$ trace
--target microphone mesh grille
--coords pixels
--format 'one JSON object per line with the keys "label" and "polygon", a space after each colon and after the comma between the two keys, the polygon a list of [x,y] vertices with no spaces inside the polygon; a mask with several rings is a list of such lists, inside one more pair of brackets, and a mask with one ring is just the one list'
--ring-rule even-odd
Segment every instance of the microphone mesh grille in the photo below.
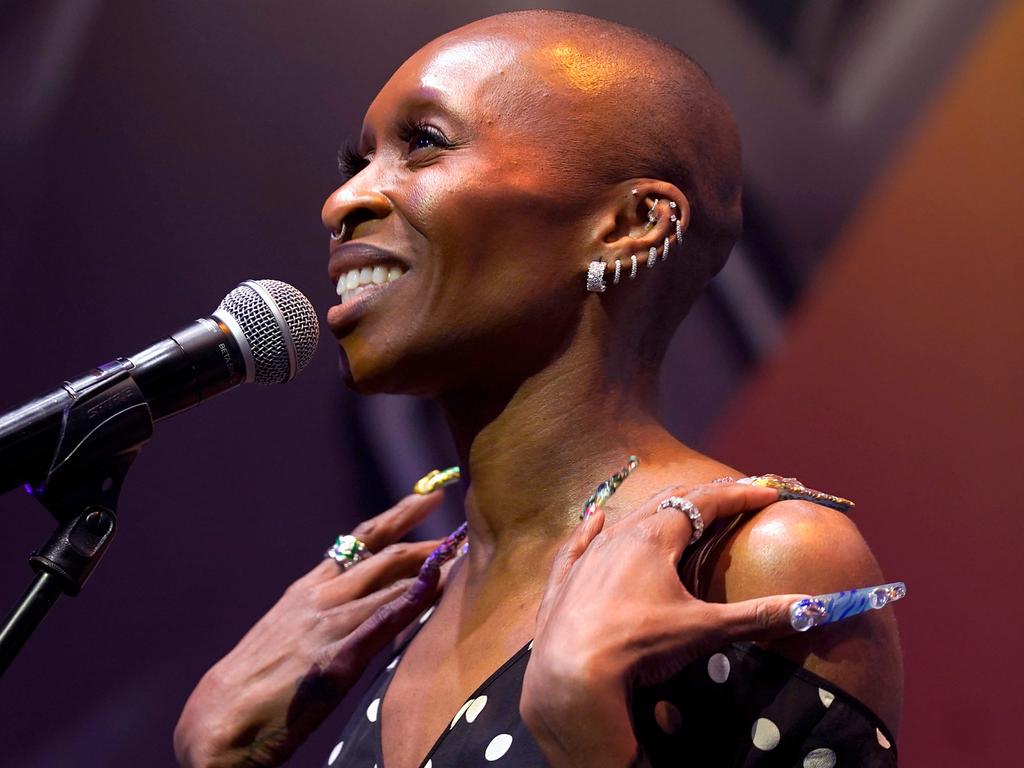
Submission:
{"label": "microphone mesh grille", "polygon": [[294,349],[296,368],[290,371],[290,357],[288,347],[288,336],[282,328],[274,311],[259,291],[244,283],[232,290],[224,299],[218,308],[234,317],[241,329],[252,352],[256,383],[269,384],[286,382],[306,366],[315,352],[319,336],[319,325],[314,308],[305,296],[293,286],[280,281],[266,279],[254,281],[269,293],[283,318]]}

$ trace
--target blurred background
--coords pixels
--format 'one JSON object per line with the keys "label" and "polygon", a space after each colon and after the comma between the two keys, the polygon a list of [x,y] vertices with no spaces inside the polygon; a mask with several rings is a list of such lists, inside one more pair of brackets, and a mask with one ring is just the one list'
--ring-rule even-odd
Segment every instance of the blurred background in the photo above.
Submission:
{"label": "blurred background", "polygon": [[[899,744],[903,766],[1017,765],[1022,614],[1013,592],[1022,575],[1021,435],[1024,428],[1024,304],[1020,244],[1024,238],[1024,3],[992,0],[687,0],[648,2],[336,2],[8,0],[0,12],[0,408],[5,410],[100,362],[135,351],[211,310],[242,279],[272,277],[295,284],[324,312],[336,298],[326,278],[327,237],[318,220],[323,198],[338,184],[334,150],[358,131],[364,109],[393,70],[420,45],[450,28],[498,11],[541,6],[581,11],[640,27],[689,52],[708,70],[736,112],[745,147],[745,233],[731,260],[678,334],[665,369],[664,417],[680,439],[750,472],[776,471],[857,500],[854,516],[890,578],[907,581],[910,596],[898,606],[906,664],[906,708]],[[194,682],[340,533],[401,497],[422,473],[453,460],[442,422],[430,404],[399,397],[359,398],[340,385],[333,341],[327,333],[309,370],[286,388],[245,387],[214,405],[162,423],[130,474],[120,501],[120,533],[81,597],[60,601],[0,684],[1,764],[21,767],[173,765],[170,732]],[[32,577],[26,557],[50,535],[54,523],[35,501],[19,492],[0,497],[0,611],[15,603]],[[290,764],[321,765],[345,719],[341,711]],[[460,519],[456,499],[421,533],[441,535]]]}

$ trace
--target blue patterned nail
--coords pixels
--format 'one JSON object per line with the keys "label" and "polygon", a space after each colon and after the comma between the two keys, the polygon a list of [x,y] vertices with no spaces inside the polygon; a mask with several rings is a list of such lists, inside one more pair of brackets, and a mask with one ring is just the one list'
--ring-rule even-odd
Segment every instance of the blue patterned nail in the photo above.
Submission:
{"label": "blue patterned nail", "polygon": [[907,594],[904,582],[896,582],[883,585],[863,588],[816,596],[794,602],[790,608],[790,621],[794,629],[802,632],[814,627],[832,623],[872,610],[880,609],[889,603],[902,598]]}

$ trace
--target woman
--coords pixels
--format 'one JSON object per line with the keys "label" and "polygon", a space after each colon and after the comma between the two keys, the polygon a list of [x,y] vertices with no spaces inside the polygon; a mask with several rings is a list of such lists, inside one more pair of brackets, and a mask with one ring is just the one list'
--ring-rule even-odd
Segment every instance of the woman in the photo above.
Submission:
{"label": "woman", "polygon": [[739,228],[739,145],[730,113],[701,69],[676,50],[629,28],[574,14],[532,11],[487,18],[434,40],[402,65],[369,107],[357,148],[344,158],[349,179],[326,201],[322,217],[332,236],[329,272],[342,300],[326,316],[346,360],[346,383],[362,392],[404,392],[437,398],[445,410],[462,466],[469,553],[439,568],[458,538],[419,568],[439,542],[393,545],[436,507],[440,491],[412,497],[353,531],[355,538],[297,582],[231,653],[205,676],[186,705],[174,737],[182,765],[274,765],[282,763],[349,691],[372,657],[411,625],[327,762],[332,765],[429,766],[481,764],[615,766],[690,760],[720,765],[892,765],[901,703],[901,662],[892,611],[874,611],[806,634],[793,634],[789,609],[801,597],[884,583],[865,542],[845,516],[806,497],[842,506],[839,499],[727,480],[744,474],[678,443],[657,420],[658,368],[673,330],[729,253]]}

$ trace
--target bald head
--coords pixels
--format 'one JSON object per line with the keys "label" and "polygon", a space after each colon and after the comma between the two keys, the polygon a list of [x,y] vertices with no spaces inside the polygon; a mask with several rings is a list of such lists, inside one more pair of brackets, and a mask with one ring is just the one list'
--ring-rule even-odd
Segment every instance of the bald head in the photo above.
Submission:
{"label": "bald head", "polygon": [[506,13],[486,18],[449,33],[463,39],[484,36],[509,39],[531,66],[511,68],[490,96],[496,102],[505,102],[501,111],[550,144],[553,160],[582,185],[584,194],[628,179],[649,177],[673,183],[686,195],[691,207],[691,220],[683,245],[688,258],[675,268],[674,303],[679,320],[708,280],[721,269],[740,231],[741,168],[739,135],[730,111],[704,70],[681,51],[638,30],[608,21],[569,12],[535,10]]}

